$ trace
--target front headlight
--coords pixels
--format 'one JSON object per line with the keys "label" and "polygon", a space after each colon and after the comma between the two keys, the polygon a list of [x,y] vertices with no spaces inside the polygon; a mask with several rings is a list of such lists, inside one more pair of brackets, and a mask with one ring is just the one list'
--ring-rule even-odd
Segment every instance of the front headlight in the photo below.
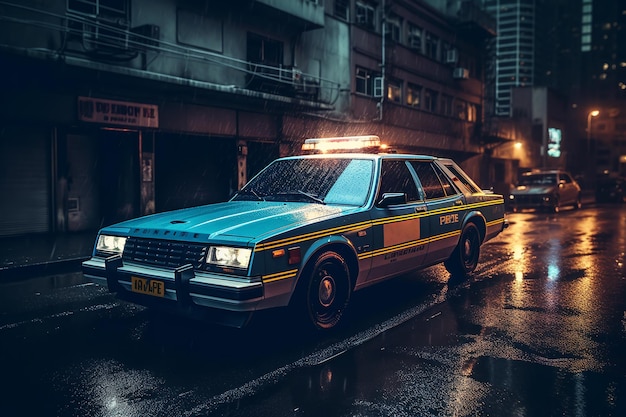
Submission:
{"label": "front headlight", "polygon": [[123,253],[124,248],[127,238],[125,237],[106,235],[100,235],[97,242],[96,247],[96,252],[102,252],[110,254],[119,254]]}
{"label": "front headlight", "polygon": [[250,261],[252,250],[247,248],[239,248],[220,246],[213,246],[209,248],[207,259],[207,263],[218,266],[236,268],[247,269]]}

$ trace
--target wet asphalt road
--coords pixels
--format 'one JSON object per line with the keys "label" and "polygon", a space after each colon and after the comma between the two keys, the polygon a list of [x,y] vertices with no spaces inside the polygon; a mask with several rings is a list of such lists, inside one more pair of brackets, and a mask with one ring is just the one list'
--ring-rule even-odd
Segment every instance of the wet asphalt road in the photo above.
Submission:
{"label": "wet asphalt road", "polygon": [[484,246],[477,271],[468,283],[448,283],[448,273],[439,265],[356,293],[346,327],[325,336],[303,334],[280,311],[265,315],[244,330],[227,329],[160,315],[115,299],[102,288],[85,282],[80,274],[55,275],[0,283],[0,365],[3,373],[0,392],[0,416],[458,416],[626,416],[626,206],[605,205],[558,213],[509,213],[510,228]]}

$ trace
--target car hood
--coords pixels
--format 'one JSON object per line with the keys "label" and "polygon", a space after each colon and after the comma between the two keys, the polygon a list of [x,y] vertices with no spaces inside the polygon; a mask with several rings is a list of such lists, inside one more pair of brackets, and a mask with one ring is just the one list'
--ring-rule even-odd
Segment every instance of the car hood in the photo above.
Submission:
{"label": "car hood", "polygon": [[513,189],[511,193],[515,195],[537,195],[548,194],[552,193],[556,190],[557,186],[545,185],[534,185],[532,186],[518,186]]}
{"label": "car hood", "polygon": [[247,243],[256,242],[284,231],[316,221],[362,210],[361,208],[352,206],[331,206],[319,204],[284,202],[233,201],[208,205],[156,214],[122,222],[103,229],[103,233],[110,232],[126,234],[131,236],[205,242],[209,240],[214,241]]}

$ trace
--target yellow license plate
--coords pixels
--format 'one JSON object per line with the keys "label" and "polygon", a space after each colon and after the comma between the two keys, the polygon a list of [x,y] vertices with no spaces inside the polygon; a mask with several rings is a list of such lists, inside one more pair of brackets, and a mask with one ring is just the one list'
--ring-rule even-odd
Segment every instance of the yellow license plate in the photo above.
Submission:
{"label": "yellow license plate", "polygon": [[149,279],[132,276],[131,279],[131,288],[133,292],[154,296],[163,297],[165,296],[165,283],[162,281],[153,279]]}

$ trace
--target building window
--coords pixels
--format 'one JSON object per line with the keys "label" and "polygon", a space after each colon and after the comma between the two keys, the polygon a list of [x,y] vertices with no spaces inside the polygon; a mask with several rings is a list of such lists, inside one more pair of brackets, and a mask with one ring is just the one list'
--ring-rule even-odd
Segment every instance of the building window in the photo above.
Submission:
{"label": "building window", "polygon": [[425,54],[432,59],[436,60],[440,60],[439,57],[439,38],[431,33],[427,32],[425,38]]}
{"label": "building window", "polygon": [[252,33],[248,33],[247,38],[247,57],[248,61],[278,68],[283,65],[283,43],[263,36]]}
{"label": "building window", "polygon": [[67,5],[69,11],[88,15],[96,17],[100,17],[104,16],[109,17],[118,17],[127,18],[129,9],[127,0],[68,0]]}
{"label": "building window", "polygon": [[437,102],[438,94],[435,90],[425,89],[424,92],[424,104],[423,108],[431,112],[436,112],[437,110]]}
{"label": "building window", "polygon": [[349,20],[349,9],[350,1],[348,0],[335,0],[334,9],[334,14],[335,16],[344,20]]}
{"label": "building window", "polygon": [[389,80],[387,83],[387,99],[394,102],[398,103],[402,103],[402,87],[400,82],[395,80]]}
{"label": "building window", "polygon": [[462,120],[466,120],[468,119],[467,114],[467,103],[461,100],[457,100],[455,108],[456,117]]}
{"label": "building window", "polygon": [[591,28],[593,20],[593,6],[591,0],[583,0],[582,9],[582,33],[584,33],[580,40],[580,50],[583,52],[587,52],[591,51]]}
{"label": "building window", "polygon": [[453,97],[445,94],[442,94],[441,101],[441,113],[446,116],[452,116],[453,112],[452,107]]}
{"label": "building window", "polygon": [[418,52],[422,52],[422,29],[418,26],[410,23],[408,27],[407,40],[407,45]]}
{"label": "building window", "polygon": [[375,13],[374,6],[363,2],[357,1],[355,5],[355,23],[362,26],[370,28],[374,28],[374,19]]}
{"label": "building window", "polygon": [[374,78],[378,76],[378,74],[363,68],[357,67],[355,77],[355,92],[371,96],[374,94]]}
{"label": "building window", "polygon": [[83,15],[79,17],[75,16],[68,19],[68,26],[72,35],[76,35],[80,37],[84,49],[94,53],[115,54],[128,51],[130,37],[129,4],[129,0],[67,0],[67,13]]}
{"label": "building window", "polygon": [[249,63],[250,71],[247,82],[248,88],[255,90],[277,92],[282,88],[286,88],[289,84],[293,83],[293,73],[291,68],[285,68],[283,64],[283,43],[254,33],[247,33],[247,59]]}
{"label": "building window", "polygon": [[468,104],[467,109],[468,121],[471,122],[476,122],[478,119],[478,108],[475,104],[469,103]]}
{"label": "building window", "polygon": [[399,17],[391,17],[386,20],[385,29],[385,34],[389,40],[396,42],[400,42],[401,24]]}
{"label": "building window", "polygon": [[407,97],[406,101],[407,105],[417,108],[419,108],[421,104],[421,97],[422,87],[414,84],[409,83],[407,87]]}

